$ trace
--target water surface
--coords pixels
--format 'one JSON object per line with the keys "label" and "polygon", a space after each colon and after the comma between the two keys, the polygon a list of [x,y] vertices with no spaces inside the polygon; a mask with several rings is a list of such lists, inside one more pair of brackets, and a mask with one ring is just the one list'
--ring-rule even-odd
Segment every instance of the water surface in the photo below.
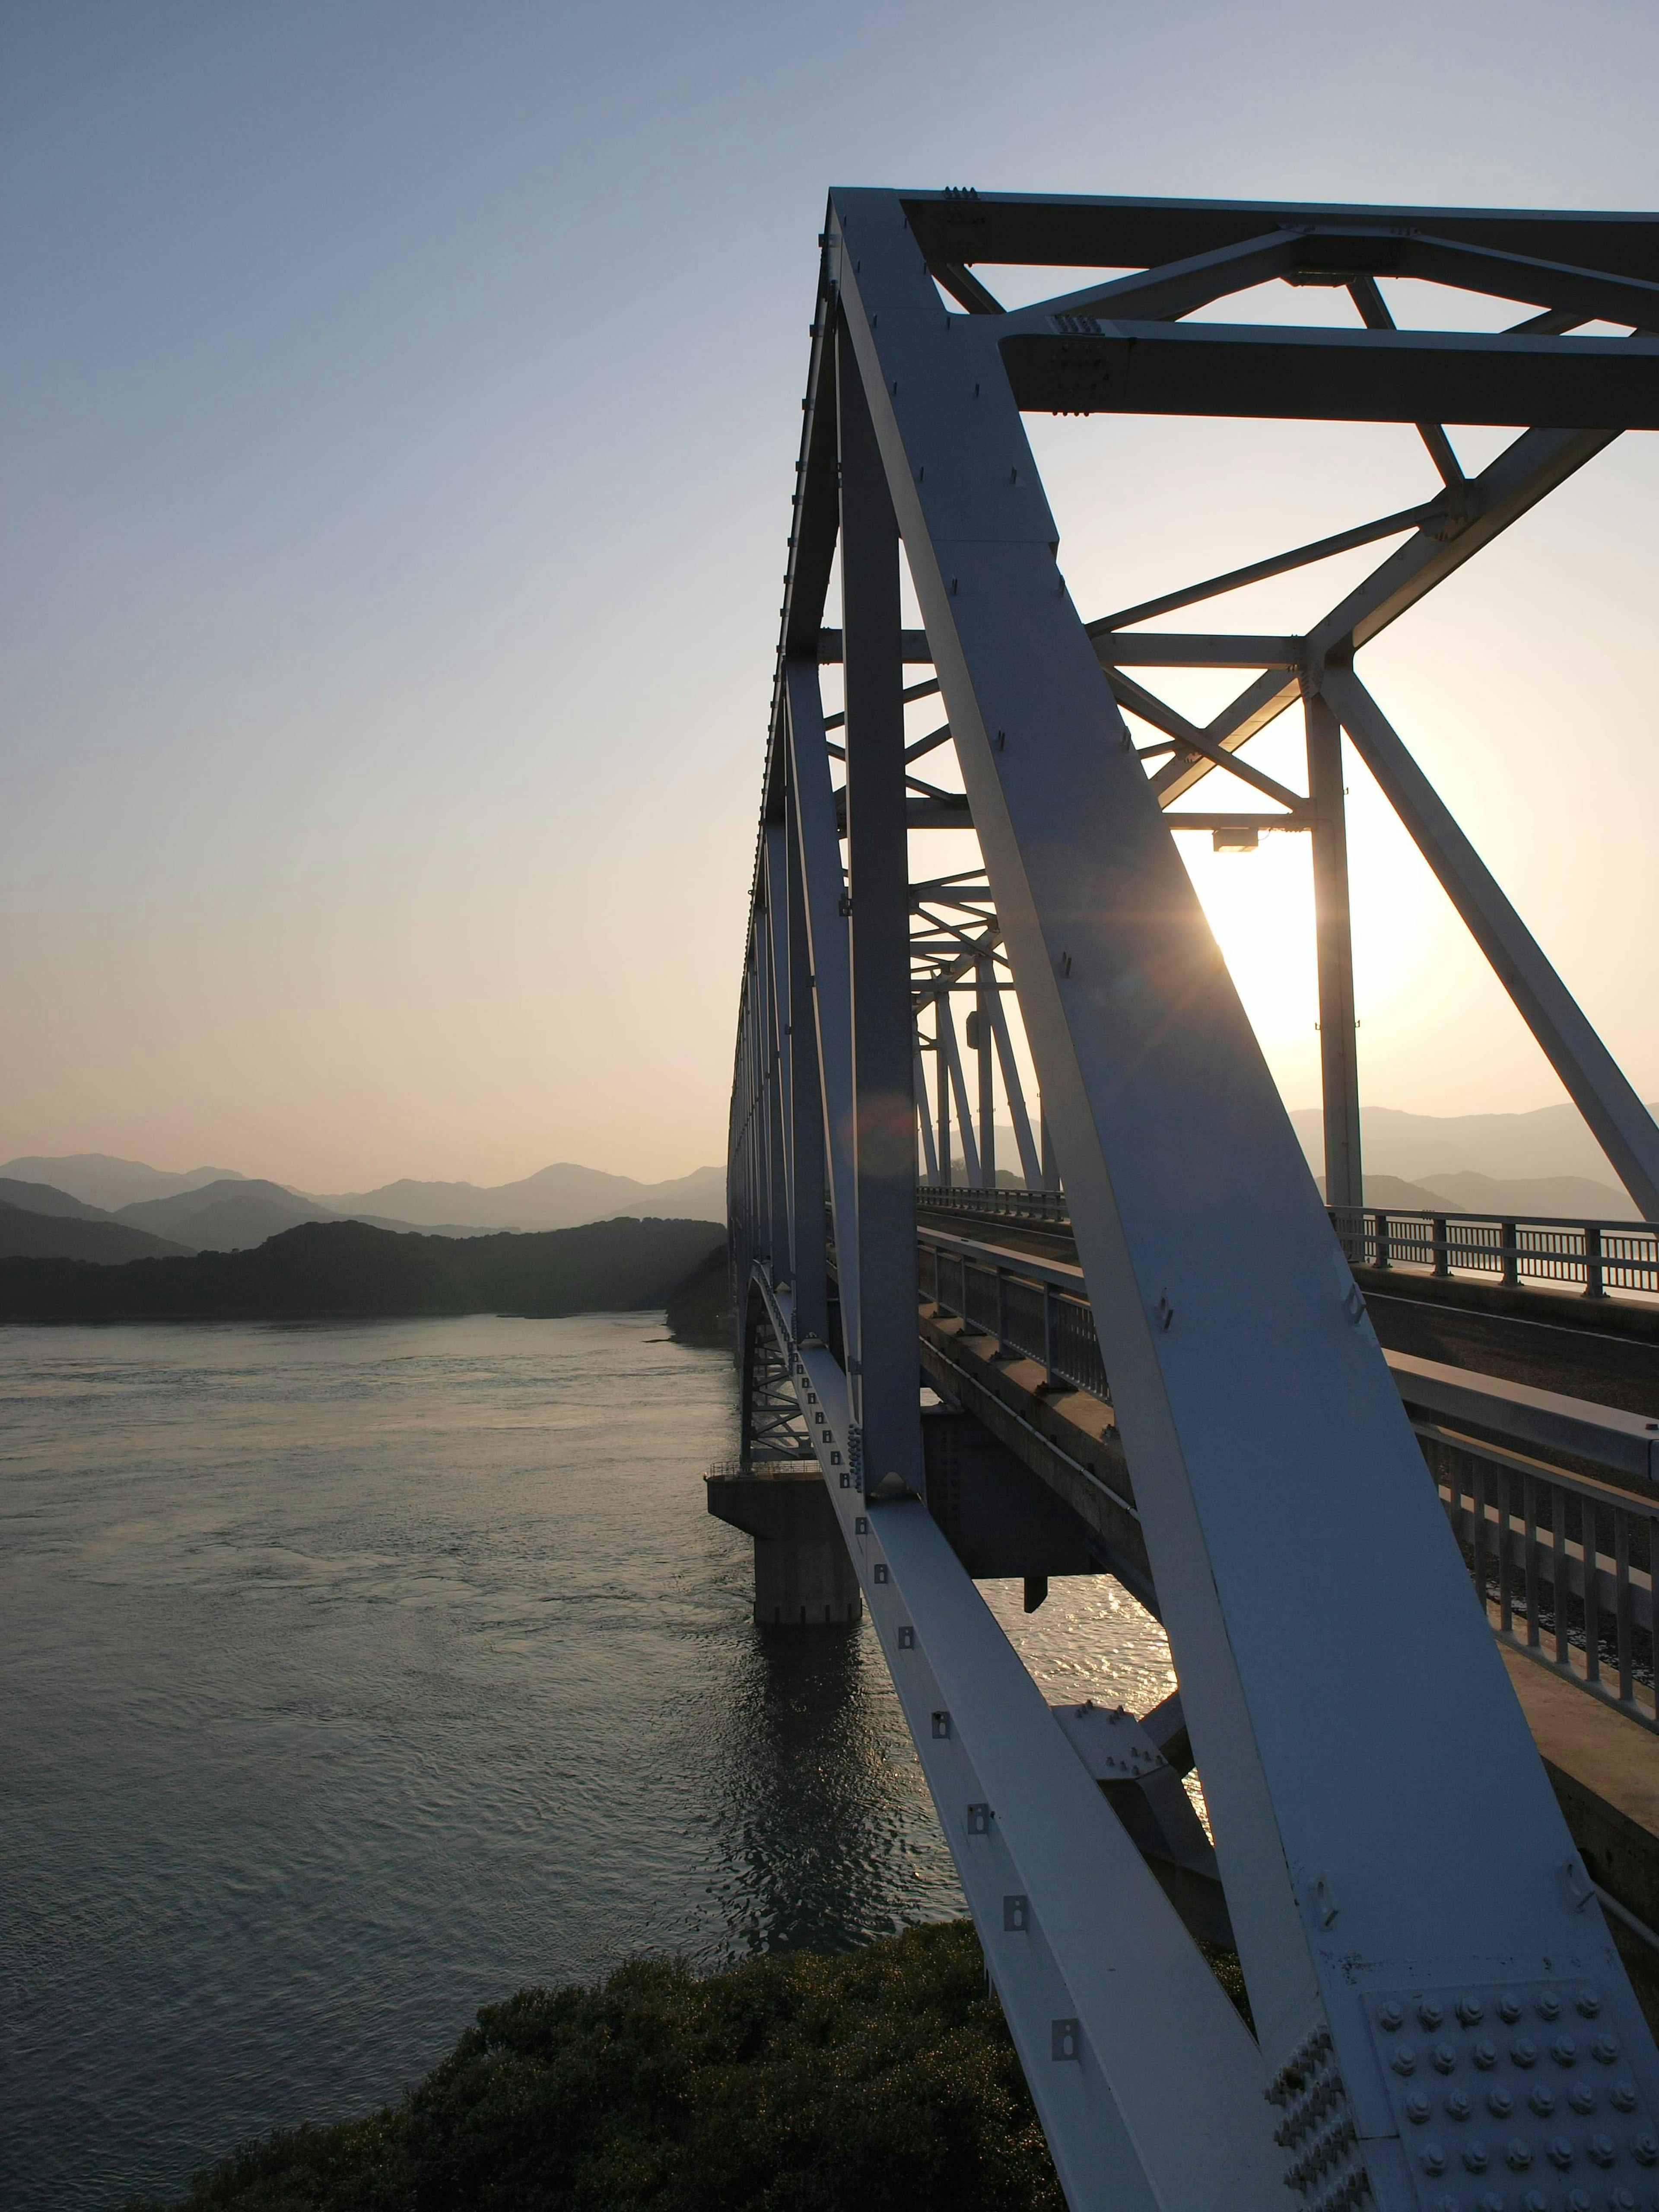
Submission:
{"label": "water surface", "polygon": [[[560,1319],[0,1329],[0,1655],[6,1689],[0,1792],[0,2204],[100,2212],[131,2191],[177,2190],[195,2166],[272,2126],[339,2117],[392,2098],[441,2057],[477,2008],[525,1984],[593,1976],[629,1955],[667,1950],[712,1966],[775,1946],[836,1947],[963,1909],[954,1875],[871,1632],[757,1633],[751,1622],[748,1540],[706,1516],[701,1472],[733,1448],[735,1392],[727,1360],[666,1340],[659,1315]],[[1028,1622],[1015,1585],[983,1587],[1052,1696],[1110,1696],[1144,1710],[1170,1681],[1162,1638],[1115,1583],[1066,1583]]]}

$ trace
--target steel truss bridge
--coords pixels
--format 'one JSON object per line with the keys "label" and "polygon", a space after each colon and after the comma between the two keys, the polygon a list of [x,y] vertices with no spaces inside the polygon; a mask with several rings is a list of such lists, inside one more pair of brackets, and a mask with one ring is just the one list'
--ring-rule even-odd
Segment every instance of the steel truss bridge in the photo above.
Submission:
{"label": "steel truss bridge", "polygon": [[[1344,737],[1388,797],[1649,1223],[1659,1219],[1659,1131],[1355,667],[1362,648],[1626,430],[1659,426],[1659,216],[861,191],[831,194],[821,251],[737,1046],[729,1186],[747,1472],[817,1470],[906,1715],[1070,2204],[1124,2212],[1620,2212],[1659,2206],[1659,2058],[1511,1687],[1352,1266],[1310,1174],[1170,832],[1178,823],[1237,845],[1286,828],[1311,839],[1328,1201],[1350,1225],[1364,1205],[1343,797]],[[1436,476],[1431,496],[1340,533],[1091,619],[1073,606],[1023,415],[1116,412],[1415,424]],[[1091,1504],[1097,1550],[1163,1620],[1178,1677],[1178,1727],[1049,1708],[974,1587],[921,1401],[948,1370],[1036,1436],[1056,1376],[1100,1408]],[[1373,544],[1379,565],[1300,635],[1148,627],[1246,586]],[[1071,1259],[1021,1275],[1015,1238],[945,1215],[952,1173],[994,1194],[998,1079],[1026,1185],[1064,1216]],[[1509,307],[1493,332],[1395,327],[1383,286],[1416,278]],[[1330,327],[1188,319],[1274,279],[1336,300]],[[1237,669],[1242,689],[1200,725],[1150,688],[1164,668]],[[1296,707],[1306,737],[1304,788],[1264,773],[1242,749]],[[1193,1936],[1222,1929],[1237,1949],[1255,2023],[1249,2033]],[[1066,292],[1009,310],[994,295],[995,264],[1070,271]],[[1514,426],[1491,465],[1466,474],[1443,423]],[[1177,1733],[1200,1778],[1214,1846],[1169,1797]],[[1467,1528],[1508,1550],[1508,1510],[1453,1483]],[[972,832],[971,866],[911,865],[932,830]],[[1210,813],[1178,804],[1218,774],[1243,803]],[[1041,1330],[1022,1401],[999,1382]]]}

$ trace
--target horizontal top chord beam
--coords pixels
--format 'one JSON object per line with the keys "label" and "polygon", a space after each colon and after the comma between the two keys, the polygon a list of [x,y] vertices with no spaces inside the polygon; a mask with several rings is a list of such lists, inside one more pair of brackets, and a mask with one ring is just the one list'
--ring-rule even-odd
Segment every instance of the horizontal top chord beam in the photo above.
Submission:
{"label": "horizontal top chord beam", "polygon": [[1395,227],[1501,252],[1659,282],[1659,214],[1625,211],[1466,209],[1306,202],[1153,198],[921,191],[896,194],[927,257],[950,263],[1136,269],[1194,257],[1253,239],[1278,228],[1310,225]]}
{"label": "horizontal top chord beam", "polygon": [[1337,421],[1431,422],[1567,428],[1659,428],[1659,340],[1416,331],[1075,319],[1072,331],[1012,334],[1000,347],[1018,405],[1026,410],[1061,414],[1112,412]]}

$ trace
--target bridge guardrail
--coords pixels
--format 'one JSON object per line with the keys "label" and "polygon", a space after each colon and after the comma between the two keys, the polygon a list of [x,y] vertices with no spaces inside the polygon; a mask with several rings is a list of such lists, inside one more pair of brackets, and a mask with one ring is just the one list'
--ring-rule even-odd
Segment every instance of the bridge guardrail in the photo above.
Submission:
{"label": "bridge guardrail", "polygon": [[[1428,1419],[1412,1421],[1461,1549],[1500,1637],[1582,1689],[1659,1734],[1659,1705],[1656,1702],[1654,1569],[1659,1556],[1659,1502],[1590,1480]],[[1013,1350],[1043,1364],[1047,1376],[1110,1402],[1109,1381],[1079,1271],[1017,1253],[997,1250],[921,1226],[917,1232],[921,1295]],[[988,1193],[928,1193],[968,1202]],[[1056,1194],[999,1193],[1000,1199],[1053,1198]]]}
{"label": "bridge guardrail", "polygon": [[[1443,1279],[1460,1274],[1494,1277],[1507,1288],[1529,1283],[1583,1285],[1585,1296],[1600,1298],[1613,1290],[1659,1294],[1659,1226],[1650,1224],[1369,1207],[1326,1209],[1351,1264],[1387,1269],[1397,1266],[1421,1269]],[[1066,1224],[1070,1214],[1063,1192],[921,1185],[917,1201],[931,1211],[955,1212]]]}
{"label": "bridge guardrail", "polygon": [[1655,1690],[1653,1573],[1659,1510],[1632,1495],[1620,1493],[1429,1421],[1413,1422],[1478,1592],[1497,1613],[1496,1631],[1503,1639],[1655,1732],[1659,1732]]}
{"label": "bridge guardrail", "polygon": [[1049,1382],[1064,1382],[1110,1403],[1110,1383],[1100,1351],[1092,1312],[1081,1291],[1069,1289],[1060,1269],[1012,1252],[991,1257],[959,1239],[944,1240],[922,1229],[918,1233],[920,1285],[924,1295],[970,1324],[996,1336],[1000,1345],[1042,1364]]}

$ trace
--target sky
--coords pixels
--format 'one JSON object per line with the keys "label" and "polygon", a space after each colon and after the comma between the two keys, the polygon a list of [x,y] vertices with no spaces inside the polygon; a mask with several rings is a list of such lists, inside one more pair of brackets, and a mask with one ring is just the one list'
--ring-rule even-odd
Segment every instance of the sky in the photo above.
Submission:
{"label": "sky", "polygon": [[[458,0],[5,0],[0,16],[6,532],[0,1018],[7,1043],[0,1155],[102,1151],[178,1170],[208,1162],[326,1192],[410,1176],[502,1182],[561,1158],[654,1181],[721,1157],[760,766],[823,202],[830,185],[1652,208],[1659,9],[1610,0],[983,4],[552,5]],[[1361,657],[1360,669],[1645,1097],[1659,1096],[1655,440],[1629,435]],[[1095,420],[1033,422],[1073,599],[1091,614],[1427,495],[1434,480],[1410,429]],[[1350,775],[1362,1083],[1370,1103],[1437,1113],[1526,1109],[1559,1100],[1559,1086],[1356,763]],[[1272,837],[1253,855],[1188,855],[1287,1103],[1318,1097],[1304,840]],[[1218,605],[1218,623],[1299,627],[1362,570],[1357,562]],[[1253,753],[1271,771],[1292,761],[1281,732]],[[1193,803],[1239,804],[1214,778]]]}

